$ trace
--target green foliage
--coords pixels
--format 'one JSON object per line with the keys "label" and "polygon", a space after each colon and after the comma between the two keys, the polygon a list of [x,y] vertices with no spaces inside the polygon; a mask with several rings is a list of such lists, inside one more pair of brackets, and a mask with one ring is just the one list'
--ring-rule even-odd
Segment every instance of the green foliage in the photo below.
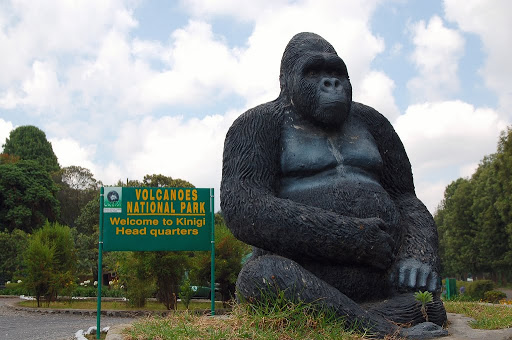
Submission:
{"label": "green foliage", "polygon": [[40,298],[44,295],[47,303],[56,298],[59,292],[70,293],[74,285],[74,273],[76,260],[73,240],[70,228],[56,223],[51,223],[47,222],[43,227],[34,233],[30,240],[25,254],[26,276],[23,281],[28,289],[36,296],[38,307],[40,304]]}
{"label": "green foliage", "polygon": [[77,232],[76,228],[72,228],[72,233],[76,249],[76,259],[77,257],[76,268],[78,275],[93,275],[97,272],[98,252],[98,244],[99,234],[97,230],[92,234],[83,234]]}
{"label": "green foliage", "polygon": [[47,172],[39,165],[35,161],[23,160],[18,161],[20,162],[0,164],[0,226],[7,228],[8,231],[19,229],[29,233],[41,227],[46,220],[55,221],[59,214],[59,203],[55,196],[58,188],[53,182]]}
{"label": "green foliage", "polygon": [[3,145],[3,153],[19,157],[23,160],[31,160],[35,161],[39,164],[49,173],[60,170],[56,155],[54,153],[50,142],[46,138],[45,133],[37,127],[28,125],[18,127],[10,132],[10,134]]}
{"label": "green foliage", "polygon": [[53,248],[49,245],[45,244],[40,237],[34,237],[29,243],[25,256],[27,275],[24,280],[26,288],[36,297],[38,308],[41,303],[41,297],[43,296],[47,297],[47,301],[49,304],[50,290],[50,283],[52,279],[52,274],[54,270],[53,265],[53,254],[54,256]]}
{"label": "green foliage", "polygon": [[423,291],[425,292],[417,291],[419,292],[415,292],[414,295],[415,299],[419,302],[424,306],[428,303],[433,301],[433,297],[432,293],[428,291]]}
{"label": "green foliage", "polygon": [[1,290],[0,291],[0,295],[11,295],[15,296],[26,295],[30,295],[30,291],[26,288],[26,286],[23,282],[21,283],[6,283],[5,288]]}
{"label": "green foliage", "polygon": [[28,245],[29,234],[17,229],[16,229],[11,232],[6,231],[0,233],[0,283],[14,279],[15,273],[21,273],[23,265],[23,255]]}
{"label": "green foliage", "polygon": [[428,317],[426,304],[431,302],[433,301],[433,297],[432,293],[428,291],[424,291],[424,292],[419,291],[415,293],[414,294],[415,299],[421,303],[421,311],[423,316],[428,323]]}
{"label": "green foliage", "polygon": [[190,265],[190,258],[191,252],[168,251],[166,252],[160,251],[162,252],[152,252],[147,254],[151,264],[153,273],[156,278],[157,292],[157,299],[164,304],[168,310],[172,310],[176,308],[176,303],[179,292],[179,287],[186,270]]}
{"label": "green foliage", "polygon": [[[215,214],[215,280],[220,286],[220,291],[224,305],[226,306],[228,301],[234,297],[236,280],[242,267],[242,258],[250,252],[250,247],[237,239],[233,236],[225,224],[224,220],[220,214]],[[211,265],[211,257],[209,252],[199,253],[195,261],[198,269],[195,273],[197,280],[201,282],[205,285],[210,281]]]}
{"label": "green foliage", "polygon": [[512,130],[508,129],[500,137],[498,144],[497,153],[484,157],[472,177],[465,180],[461,178],[453,182],[446,188],[444,198],[435,215],[435,220],[438,226],[440,245],[440,252],[444,276],[454,276],[465,278],[468,273],[490,273],[494,280],[504,282],[512,278],[512,218],[512,154]]}
{"label": "green foliage", "polygon": [[99,229],[99,198],[93,198],[82,208],[79,215],[75,221],[75,225],[79,233],[88,234],[88,235],[92,234]]}
{"label": "green foliage", "polygon": [[59,190],[57,195],[61,208],[61,212],[59,222],[71,227],[75,227],[75,221],[81,213],[85,205],[90,201],[94,199],[99,200],[99,190],[101,183],[96,180],[88,169],[78,166],[69,166],[62,169],[52,175],[53,181],[58,184]]}
{"label": "green foliage", "polygon": [[504,293],[500,291],[495,290],[491,290],[484,293],[484,299],[482,299],[486,302],[493,303],[499,303],[500,300],[508,298],[506,297],[508,296]]}
{"label": "green foliage", "polygon": [[143,186],[154,187],[176,187],[191,188],[195,187],[189,182],[185,180],[179,179],[173,179],[172,177],[159,174],[154,174],[152,175],[145,175],[142,182]]}
{"label": "green foliage", "polygon": [[180,287],[179,298],[180,296],[181,301],[185,306],[187,310],[191,299],[194,294],[194,292],[192,289],[191,282],[189,278],[186,278]]}
{"label": "green foliage", "polygon": [[119,260],[119,272],[123,282],[127,289],[126,296],[129,300],[130,304],[135,307],[144,307],[146,303],[146,299],[152,296],[155,291],[155,281],[152,272],[151,260],[147,252],[124,252],[124,256]]}
{"label": "green foliage", "polygon": [[468,287],[466,291],[468,295],[472,298],[476,300],[480,300],[484,299],[484,296],[485,292],[493,290],[495,286],[493,282],[489,280],[476,280],[478,281],[473,281]]}

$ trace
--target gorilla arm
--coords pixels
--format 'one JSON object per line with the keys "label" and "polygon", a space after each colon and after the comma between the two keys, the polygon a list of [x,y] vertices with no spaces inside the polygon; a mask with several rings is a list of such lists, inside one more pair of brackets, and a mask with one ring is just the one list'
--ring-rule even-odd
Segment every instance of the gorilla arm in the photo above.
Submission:
{"label": "gorilla arm", "polygon": [[414,188],[411,166],[402,143],[400,139],[387,119],[375,110],[369,107],[355,102],[355,111],[368,126],[377,143],[384,165],[381,175],[381,184],[390,195],[399,210],[400,216],[399,230],[401,231],[400,240],[397,246],[397,253],[396,260],[390,271],[390,278],[400,289],[415,290],[422,288],[432,291],[437,290],[439,267],[437,228],[431,214],[424,205],[416,196]]}
{"label": "gorilla arm", "polygon": [[385,228],[383,220],[376,218],[364,219],[350,218],[320,209],[276,197],[276,188],[279,183],[280,137],[284,109],[277,100],[257,107],[245,113],[236,120],[227,134],[224,148],[221,193],[221,208],[227,224],[236,237],[249,244],[292,259],[309,258],[344,263],[366,263],[381,269],[387,269],[393,260],[394,241],[387,233],[381,230]]}

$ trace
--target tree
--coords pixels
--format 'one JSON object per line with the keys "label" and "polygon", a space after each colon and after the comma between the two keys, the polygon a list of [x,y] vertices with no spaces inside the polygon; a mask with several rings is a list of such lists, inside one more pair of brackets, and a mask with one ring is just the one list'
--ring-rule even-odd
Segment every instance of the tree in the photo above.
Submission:
{"label": "tree", "polygon": [[0,233],[0,284],[8,280],[13,280],[15,275],[21,273],[23,266],[23,255],[28,245],[29,235],[21,230],[16,229],[11,232],[5,231]]}
{"label": "tree", "polygon": [[82,208],[79,215],[75,221],[75,225],[79,233],[83,233],[89,235],[93,233],[99,229],[99,197],[93,198],[84,206]]}
{"label": "tree", "polygon": [[59,203],[55,196],[58,189],[46,171],[34,161],[28,160],[21,160],[14,163],[6,163],[0,164],[0,225],[11,231],[17,228],[29,233],[41,227],[46,220],[55,221],[59,214]]}
{"label": "tree", "polygon": [[157,252],[146,253],[146,255],[150,260],[152,270],[156,279],[157,293],[158,300],[164,304],[168,310],[176,309],[176,303],[179,293],[179,289],[186,270],[190,264],[190,260],[191,252],[165,251],[159,251]]}
{"label": "tree", "polygon": [[48,303],[52,299],[56,298],[59,292],[69,286],[73,285],[75,270],[76,256],[73,238],[69,227],[54,223],[47,222],[43,227],[35,232],[31,238],[25,255],[26,275],[24,281],[26,285],[35,295],[39,306],[41,296],[45,297]]}
{"label": "tree", "polygon": [[63,224],[73,227],[75,226],[75,221],[80,214],[82,209],[87,203],[93,199],[98,199],[99,195],[99,188],[102,183],[94,179],[93,175],[88,169],[78,166],[70,166],[61,169],[61,170],[53,174],[53,178],[59,187],[57,197],[60,202],[61,210],[59,221]]}
{"label": "tree", "polygon": [[[219,285],[222,300],[224,305],[235,296],[235,286],[238,275],[242,267],[242,260],[251,250],[250,246],[240,241],[233,236],[225,224],[221,214],[217,213],[215,216],[215,280]],[[211,255],[205,252],[198,256],[196,261],[198,270],[196,274],[197,278],[203,282],[210,281],[211,269]]]}
{"label": "tree", "polygon": [[44,168],[49,173],[59,170],[60,167],[56,156],[53,151],[51,144],[46,138],[45,132],[34,126],[27,125],[18,127],[10,132],[10,134],[3,145],[3,153],[15,156],[19,156],[22,160],[34,160]]}
{"label": "tree", "polygon": [[[24,279],[24,283],[28,290],[32,292],[35,295],[38,308],[41,304],[41,297],[47,295],[50,289],[50,285],[53,269],[53,249],[39,238],[33,238],[29,243],[25,256],[27,275]],[[47,299],[47,300],[49,304],[49,299]]]}
{"label": "tree", "polygon": [[189,182],[185,180],[179,179],[173,179],[172,177],[159,174],[154,174],[152,175],[145,175],[143,179],[143,186],[154,187],[176,187],[191,188],[195,187]]}
{"label": "tree", "polygon": [[153,265],[148,252],[126,252],[124,256],[120,259],[119,268],[122,281],[126,284],[127,290],[127,297],[132,305],[135,307],[144,307],[146,303],[146,299],[151,296],[155,289],[155,281],[153,273]]}
{"label": "tree", "polygon": [[484,157],[474,174],[468,179],[459,179],[451,183],[445,190],[445,197],[434,217],[438,226],[440,245],[440,252],[445,274],[463,277],[469,272],[485,277],[490,274],[494,281],[500,280],[503,285],[509,279],[512,266],[512,199],[512,134],[511,128],[501,134],[496,153]]}
{"label": "tree", "polygon": [[440,247],[444,256],[442,260],[444,270],[449,273],[456,273],[463,276],[469,273],[474,273],[476,268],[477,256],[474,241],[476,231],[471,211],[473,200],[470,182],[465,179],[459,179],[450,184],[445,191],[443,222],[438,225],[439,233],[443,235],[440,238]]}

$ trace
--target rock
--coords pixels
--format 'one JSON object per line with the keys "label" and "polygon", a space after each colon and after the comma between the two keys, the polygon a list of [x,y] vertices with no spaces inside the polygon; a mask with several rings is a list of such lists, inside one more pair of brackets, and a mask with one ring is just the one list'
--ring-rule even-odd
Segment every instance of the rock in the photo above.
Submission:
{"label": "rock", "polygon": [[446,336],[448,335],[448,331],[440,326],[435,324],[431,322],[423,322],[412,327],[401,330],[400,335],[404,336],[409,339],[419,340],[436,338]]}

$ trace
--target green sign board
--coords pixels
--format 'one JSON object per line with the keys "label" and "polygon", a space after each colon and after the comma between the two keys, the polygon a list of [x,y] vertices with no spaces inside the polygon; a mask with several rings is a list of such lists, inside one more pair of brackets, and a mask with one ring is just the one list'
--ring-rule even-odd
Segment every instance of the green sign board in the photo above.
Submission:
{"label": "green sign board", "polygon": [[102,211],[103,231],[103,251],[168,251],[197,250],[210,250],[213,220],[213,189],[197,188],[105,187]]}

